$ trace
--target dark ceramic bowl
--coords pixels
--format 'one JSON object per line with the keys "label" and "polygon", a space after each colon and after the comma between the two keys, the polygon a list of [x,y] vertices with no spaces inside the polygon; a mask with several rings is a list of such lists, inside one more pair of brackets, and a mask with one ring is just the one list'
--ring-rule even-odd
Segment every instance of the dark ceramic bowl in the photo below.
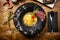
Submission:
{"label": "dark ceramic bowl", "polygon": [[41,21],[38,17],[38,20],[35,26],[31,27],[26,26],[22,20],[25,13],[26,14],[28,12],[32,12],[36,9],[34,8],[38,8],[38,10],[44,12],[45,13],[43,9],[38,5],[34,3],[26,3],[24,4],[19,7],[18,8],[15,13],[14,16],[14,23],[17,30],[19,30],[19,32],[20,32],[27,36],[31,36],[36,35],[36,34],[41,32],[43,29],[45,25],[46,21],[46,16],[44,21]]}

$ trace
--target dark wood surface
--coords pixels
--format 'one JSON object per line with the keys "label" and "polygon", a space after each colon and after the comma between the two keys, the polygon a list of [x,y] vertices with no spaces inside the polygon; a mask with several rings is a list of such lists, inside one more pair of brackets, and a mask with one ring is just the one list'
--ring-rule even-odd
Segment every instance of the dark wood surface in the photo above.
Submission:
{"label": "dark wood surface", "polygon": [[[8,10],[4,9],[3,4],[7,1],[5,0],[1,0],[0,3],[0,40],[60,40],[60,0],[57,0],[57,1],[53,9],[48,8],[41,4],[37,2],[35,2],[31,0],[26,0],[23,2],[18,2],[20,3],[16,5],[12,4],[12,1],[11,3],[10,1],[11,5],[15,6],[11,9],[6,9]],[[3,24],[7,19],[9,11],[12,11],[14,13],[19,6],[25,3],[28,3],[26,2],[31,2],[35,3],[39,5],[43,8],[46,13],[46,17],[47,17],[46,19],[48,18],[48,14],[47,12],[52,11],[58,12],[58,32],[55,32],[51,33],[47,32],[48,27],[47,24],[48,24],[47,20],[46,21],[46,25],[42,32],[36,35],[35,37],[29,38],[25,36],[18,31],[17,30],[14,25],[13,20],[10,21],[10,27],[9,26],[8,24],[4,25]],[[9,31],[11,29],[10,33]],[[13,13],[13,15],[14,15],[14,14]]]}

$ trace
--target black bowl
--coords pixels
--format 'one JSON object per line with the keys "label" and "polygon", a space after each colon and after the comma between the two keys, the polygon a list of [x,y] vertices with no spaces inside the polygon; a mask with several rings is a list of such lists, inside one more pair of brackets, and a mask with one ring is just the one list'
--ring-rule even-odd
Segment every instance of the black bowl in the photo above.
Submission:
{"label": "black bowl", "polygon": [[46,16],[45,19],[44,21],[41,21],[38,17],[38,20],[35,26],[31,27],[26,26],[23,22],[22,17],[23,19],[24,14],[26,14],[26,12],[32,12],[36,9],[34,8],[38,8],[38,10],[44,12],[45,13],[43,9],[38,5],[34,3],[26,3],[24,4],[19,7],[18,8],[15,13],[14,16],[14,22],[15,26],[17,29],[17,31],[18,29],[20,33],[21,31],[24,35],[29,36],[31,36],[36,35],[36,34],[41,32],[43,29],[45,25],[46,21]]}

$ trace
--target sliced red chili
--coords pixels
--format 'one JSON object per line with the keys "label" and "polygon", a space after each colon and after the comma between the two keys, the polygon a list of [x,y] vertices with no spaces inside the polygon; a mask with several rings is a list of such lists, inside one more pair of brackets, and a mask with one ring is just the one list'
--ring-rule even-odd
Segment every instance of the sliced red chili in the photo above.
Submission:
{"label": "sliced red chili", "polygon": [[13,6],[9,8],[7,9],[12,9],[13,7]]}
{"label": "sliced red chili", "polygon": [[6,0],[6,3],[9,4],[9,7],[10,5],[9,0]]}
{"label": "sliced red chili", "polygon": [[36,17],[32,16],[32,20],[33,19]]}

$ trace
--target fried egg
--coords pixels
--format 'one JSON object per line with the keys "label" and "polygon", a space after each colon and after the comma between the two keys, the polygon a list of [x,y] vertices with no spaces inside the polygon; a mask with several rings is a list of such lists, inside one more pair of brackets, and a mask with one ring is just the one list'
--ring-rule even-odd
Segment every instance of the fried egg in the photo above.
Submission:
{"label": "fried egg", "polygon": [[33,12],[29,12],[27,13],[23,16],[23,20],[24,24],[28,26],[32,26],[36,24],[37,22],[37,18],[34,14]]}

